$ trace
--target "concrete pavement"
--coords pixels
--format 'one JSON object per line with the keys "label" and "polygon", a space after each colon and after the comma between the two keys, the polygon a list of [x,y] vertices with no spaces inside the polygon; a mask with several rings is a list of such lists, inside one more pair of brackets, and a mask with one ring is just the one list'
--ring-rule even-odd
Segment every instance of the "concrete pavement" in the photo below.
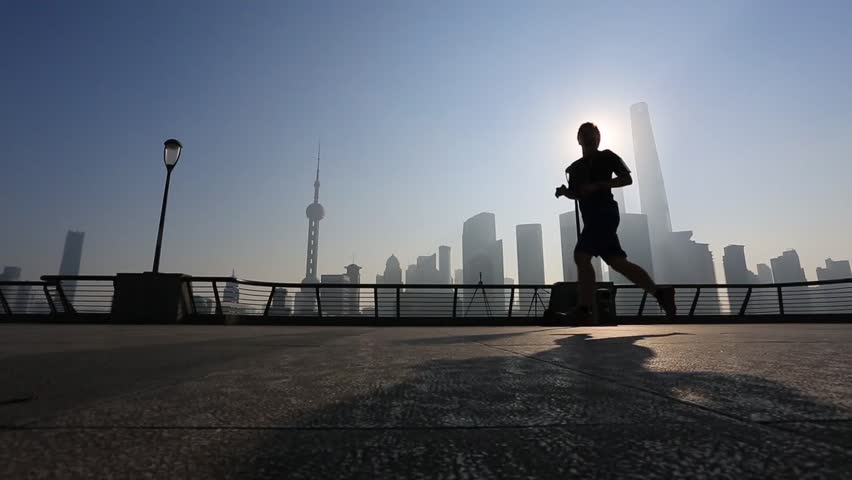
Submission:
{"label": "concrete pavement", "polygon": [[585,328],[481,327],[430,328],[0,325],[0,478],[566,478],[851,478],[852,470],[852,325],[670,325]]}

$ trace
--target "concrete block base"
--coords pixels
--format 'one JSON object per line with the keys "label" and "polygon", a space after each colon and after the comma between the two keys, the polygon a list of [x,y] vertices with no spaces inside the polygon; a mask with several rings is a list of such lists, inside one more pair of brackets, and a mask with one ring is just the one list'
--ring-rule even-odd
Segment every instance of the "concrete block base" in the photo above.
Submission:
{"label": "concrete block base", "polygon": [[114,283],[114,296],[111,321],[115,323],[158,324],[182,323],[185,316],[191,313],[191,301],[188,287],[184,280],[190,276],[182,274],[143,272],[145,273],[117,273]]}

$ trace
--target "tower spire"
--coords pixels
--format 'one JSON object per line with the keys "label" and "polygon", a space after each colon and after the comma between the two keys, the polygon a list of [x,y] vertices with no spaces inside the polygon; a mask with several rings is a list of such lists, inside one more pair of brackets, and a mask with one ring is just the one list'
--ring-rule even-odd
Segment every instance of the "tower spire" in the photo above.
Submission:
{"label": "tower spire", "polygon": [[316,172],[316,178],[314,184],[315,189],[314,196],[314,203],[318,203],[319,192],[320,182],[319,177],[320,169],[321,147],[321,143],[318,139],[317,167]]}

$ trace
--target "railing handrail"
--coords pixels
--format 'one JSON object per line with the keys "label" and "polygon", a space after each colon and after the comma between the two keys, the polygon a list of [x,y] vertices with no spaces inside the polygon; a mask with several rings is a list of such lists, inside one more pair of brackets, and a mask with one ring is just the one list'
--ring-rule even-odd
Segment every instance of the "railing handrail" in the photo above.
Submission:
{"label": "railing handrail", "polygon": [[[852,277],[846,279],[824,280],[800,282],[768,283],[744,284],[688,284],[684,283],[664,284],[678,288],[722,288],[726,289],[733,288],[740,288],[744,289],[749,288],[784,288],[808,286],[816,286],[852,283]],[[642,288],[634,284],[615,284],[615,288]]]}
{"label": "railing handrail", "polygon": [[[409,284],[386,284],[362,283],[356,284],[334,283],[310,283],[257,281],[225,276],[187,276],[186,281],[195,282],[226,282],[257,286],[293,288],[351,288],[355,286],[366,289],[375,288],[393,289],[398,288],[437,289],[450,289],[455,288],[472,289],[477,287],[493,289],[547,289],[552,288],[554,284]],[[718,284],[698,283],[682,284],[684,283],[667,284],[675,287],[688,289],[699,288],[721,289],[738,288],[781,288],[828,285],[852,283],[852,278],[846,279],[824,280],[801,282],[768,283],[756,284]],[[632,284],[615,284],[611,282],[597,282],[603,285],[612,285],[618,289],[638,289],[642,287]]]}
{"label": "railing handrail", "polygon": [[[284,282],[273,282],[249,280],[232,277],[214,277],[208,276],[202,277],[188,276],[185,281],[192,282],[200,282],[235,283],[242,285],[272,287],[297,288],[351,288],[355,287],[367,289],[377,288],[382,289],[408,288],[425,289],[451,289],[455,288],[466,289],[475,289],[476,287],[494,289],[500,288],[505,289],[513,288],[534,289],[547,289],[552,288],[552,284],[543,284],[539,285],[533,284],[459,284],[373,284],[361,283],[357,284],[335,283],[306,283]],[[598,282],[607,284],[608,282]]]}
{"label": "railing handrail", "polygon": [[115,281],[115,275],[44,275],[40,277],[42,281],[49,283],[55,283],[59,281]]}
{"label": "railing handrail", "polygon": [[[395,284],[386,284],[362,283],[358,284],[330,283],[271,282],[267,281],[250,280],[225,276],[193,276],[187,275],[185,281],[192,282],[211,282],[234,283],[253,286],[295,288],[352,288],[356,285],[360,288],[368,289],[372,288],[389,289],[399,288],[412,289],[450,289],[454,288],[467,289],[479,287],[491,289],[545,289],[552,288],[553,284],[407,284],[403,283]],[[670,284],[678,288],[693,289],[697,288],[722,289],[767,289],[831,285],[852,283],[852,278],[846,279],[824,280],[798,282],[739,284],[679,283]],[[115,281],[115,275],[42,275],[40,281],[0,281],[0,285],[13,286],[41,286],[62,281]],[[601,284],[613,285],[617,289],[637,289],[642,287],[632,284],[614,284],[610,282],[597,282]]]}

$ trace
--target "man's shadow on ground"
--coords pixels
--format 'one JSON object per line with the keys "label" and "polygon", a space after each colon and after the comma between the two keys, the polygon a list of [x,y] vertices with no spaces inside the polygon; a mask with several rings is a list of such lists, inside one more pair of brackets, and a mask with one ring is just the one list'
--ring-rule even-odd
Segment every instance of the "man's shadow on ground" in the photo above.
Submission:
{"label": "man's shadow on ground", "polygon": [[[683,334],[675,333],[596,338],[589,334],[549,328],[558,336],[553,349],[540,345],[523,344],[526,332],[417,339],[402,343],[411,346],[441,346],[474,343],[493,348],[493,355],[454,360],[433,360],[414,366],[406,382],[376,387],[373,392],[315,410],[305,417],[281,421],[300,428],[268,433],[252,451],[250,463],[237,465],[238,472],[256,474],[287,471],[292,477],[336,475],[343,471],[370,479],[405,471],[464,472],[466,462],[473,462],[478,472],[496,476],[507,461],[540,473],[543,461],[565,466],[567,460],[559,455],[581,455],[569,462],[577,472],[593,473],[608,469],[650,462],[650,468],[665,459],[633,458],[629,441],[673,442],[668,425],[682,425],[694,455],[748,456],[777,455],[778,445],[773,446],[760,436],[768,433],[758,427],[759,436],[747,427],[751,412],[774,413],[788,417],[849,416],[850,412],[842,406],[826,404],[784,385],[757,376],[707,371],[662,371],[650,369],[647,363],[656,356],[653,349],[638,342]],[[780,473],[795,463],[794,455],[804,455],[802,462],[812,459],[805,450],[772,460]],[[707,426],[727,421],[726,428],[743,429],[741,445],[736,438],[719,439],[718,435],[737,435],[728,430],[721,434]],[[770,474],[773,466],[758,462],[753,473]],[[734,476],[749,472],[735,462],[728,467]],[[480,460],[457,457],[479,451]],[[506,458],[518,454],[518,448],[526,452],[524,458]],[[756,440],[748,441],[748,434],[757,435]],[[615,458],[627,463],[618,467]],[[707,448],[719,449],[710,455]],[[812,436],[819,441],[820,431]]]}

